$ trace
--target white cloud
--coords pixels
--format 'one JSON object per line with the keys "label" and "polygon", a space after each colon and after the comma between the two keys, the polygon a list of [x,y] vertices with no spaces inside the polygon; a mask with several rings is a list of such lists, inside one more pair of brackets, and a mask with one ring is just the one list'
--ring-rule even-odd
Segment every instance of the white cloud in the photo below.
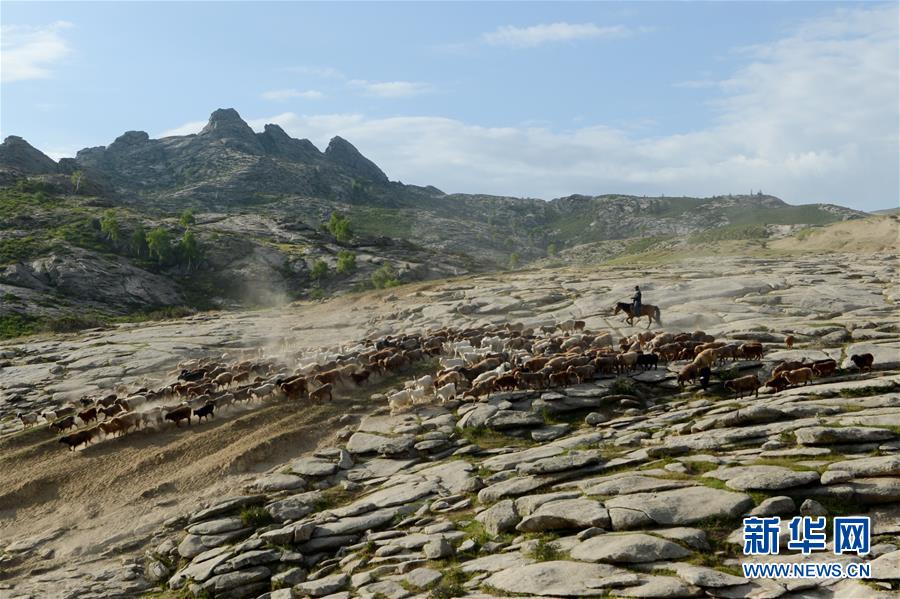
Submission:
{"label": "white cloud", "polygon": [[559,22],[547,24],[540,24],[526,27],[502,26],[493,31],[482,35],[482,40],[491,45],[519,48],[527,48],[534,47],[549,43],[562,42],[590,39],[610,39],[627,37],[633,34],[633,30],[622,25],[600,26],[590,23],[576,23]]}
{"label": "white cloud", "polygon": [[385,98],[395,98],[415,96],[433,91],[433,86],[426,83],[402,81],[375,82],[358,79],[348,81],[349,85],[363,90],[365,94]]}
{"label": "white cloud", "polygon": [[264,92],[261,96],[264,99],[274,101],[285,101],[291,99],[319,99],[324,98],[325,94],[317,90],[310,90],[302,91],[294,89],[282,89],[280,90],[272,90]]}
{"label": "white cloud", "polygon": [[191,121],[174,128],[166,130],[155,136],[158,138],[173,136],[181,136],[199,133],[207,123],[209,121]]}
{"label": "white cloud", "polygon": [[[438,116],[371,118],[359,113],[304,115],[289,112],[249,122],[258,131],[267,122],[277,122],[292,136],[309,138],[322,149],[334,134],[348,139],[395,180],[439,187],[449,192],[470,192],[550,198],[576,193],[593,194],[615,192],[655,195],[712,195],[762,189],[794,203],[828,201],[870,210],[898,202],[898,143],[898,8],[890,6],[841,11],[810,22],[785,37],[767,45],[740,49],[745,65],[717,84],[722,94],[710,127],[659,137],[640,127],[585,125],[558,131],[547,126],[485,127]],[[200,122],[179,128],[197,131],[205,124]]]}
{"label": "white cloud", "polygon": [[3,41],[0,45],[0,80],[5,83],[16,81],[46,78],[51,76],[52,72],[51,68],[72,51],[60,32],[73,24],[63,21],[58,21],[43,27],[35,27],[8,25],[0,26],[0,37]]}

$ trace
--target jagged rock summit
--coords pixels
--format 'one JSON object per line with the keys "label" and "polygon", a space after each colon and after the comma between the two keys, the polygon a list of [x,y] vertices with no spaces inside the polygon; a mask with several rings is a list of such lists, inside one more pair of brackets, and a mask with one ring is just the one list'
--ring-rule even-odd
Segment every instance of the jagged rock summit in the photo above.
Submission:
{"label": "jagged rock summit", "polygon": [[189,199],[203,201],[212,197],[227,203],[240,202],[257,195],[284,195],[317,196],[333,194],[352,187],[354,183],[381,186],[390,183],[385,173],[347,141],[339,137],[333,138],[324,154],[310,140],[292,138],[277,124],[267,124],[262,132],[255,132],[234,108],[219,108],[211,114],[207,123],[199,133],[153,139],[145,131],[126,131],[107,146],[90,147],[78,151],[74,159],[65,159],[65,169],[18,136],[10,136],[0,147],[0,167],[10,179],[30,175],[47,175],[82,169],[88,179],[100,185],[108,192],[122,196],[138,195],[152,199]]}
{"label": "jagged rock summit", "polygon": [[57,172],[57,164],[51,158],[32,146],[20,136],[10,135],[0,145],[0,167],[18,172],[22,174],[44,174]]}

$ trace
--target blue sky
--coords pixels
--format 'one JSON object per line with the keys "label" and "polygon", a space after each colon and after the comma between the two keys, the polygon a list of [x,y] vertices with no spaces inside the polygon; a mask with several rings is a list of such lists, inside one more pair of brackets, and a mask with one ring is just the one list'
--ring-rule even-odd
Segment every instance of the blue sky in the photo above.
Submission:
{"label": "blue sky", "polygon": [[896,206],[900,195],[898,141],[898,4],[797,2],[639,3],[156,3],[2,2],[3,35],[0,133],[21,135],[53,157],[69,156],[82,147],[107,144],[126,130],[141,129],[155,136],[196,132],[215,107],[235,107],[256,130],[271,121],[323,148],[332,135],[344,135],[395,179],[457,191],[550,198],[572,193],[719,194],[761,189],[793,203],[824,201],[868,209]]}

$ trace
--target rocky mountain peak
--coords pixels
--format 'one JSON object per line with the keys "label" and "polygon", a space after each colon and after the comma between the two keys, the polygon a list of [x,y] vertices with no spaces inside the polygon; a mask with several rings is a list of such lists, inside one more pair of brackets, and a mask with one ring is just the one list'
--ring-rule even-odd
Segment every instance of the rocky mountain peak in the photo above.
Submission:
{"label": "rocky mountain peak", "polygon": [[324,155],[332,162],[341,165],[361,178],[384,183],[388,182],[388,178],[375,163],[365,157],[350,142],[336,135],[331,139]]}
{"label": "rocky mountain peak", "polygon": [[290,137],[278,124],[266,124],[262,133],[256,134],[257,138],[265,150],[267,154],[300,162],[316,163],[322,160],[323,155],[308,139],[297,139]]}
{"label": "rocky mountain peak", "polygon": [[243,149],[258,149],[259,143],[253,130],[240,116],[238,112],[232,108],[218,109],[211,114],[207,124],[198,135],[202,137],[210,137],[238,142],[248,147]]}
{"label": "rocky mountain peak", "polygon": [[0,168],[5,168],[27,174],[41,174],[57,172],[57,164],[49,157],[32,146],[21,137],[12,135],[6,138],[0,146]]}
{"label": "rocky mountain peak", "polygon": [[108,149],[113,150],[131,148],[149,142],[150,139],[148,133],[143,131],[128,131],[115,139]]}

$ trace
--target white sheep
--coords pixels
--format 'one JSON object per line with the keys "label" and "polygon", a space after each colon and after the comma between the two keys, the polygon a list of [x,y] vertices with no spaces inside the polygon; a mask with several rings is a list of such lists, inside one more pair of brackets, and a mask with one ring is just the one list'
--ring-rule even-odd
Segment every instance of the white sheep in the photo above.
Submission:
{"label": "white sheep", "polygon": [[465,366],[466,362],[460,358],[445,358],[440,358],[440,364],[442,369],[451,369]]}
{"label": "white sheep", "polygon": [[424,403],[427,401],[426,388],[417,387],[408,390],[412,402],[418,404]]}
{"label": "white sheep", "polygon": [[17,416],[21,421],[23,423],[23,427],[27,428],[36,424],[38,420],[38,414],[34,412],[24,413],[19,412]]}
{"label": "white sheep", "polygon": [[456,397],[456,388],[455,384],[451,382],[443,386],[436,390],[436,396],[440,398],[442,403],[452,400]]}
{"label": "white sheep", "polygon": [[406,390],[399,391],[388,396],[390,410],[393,415],[404,410],[410,406],[412,402],[412,397],[409,389],[404,389]]}

